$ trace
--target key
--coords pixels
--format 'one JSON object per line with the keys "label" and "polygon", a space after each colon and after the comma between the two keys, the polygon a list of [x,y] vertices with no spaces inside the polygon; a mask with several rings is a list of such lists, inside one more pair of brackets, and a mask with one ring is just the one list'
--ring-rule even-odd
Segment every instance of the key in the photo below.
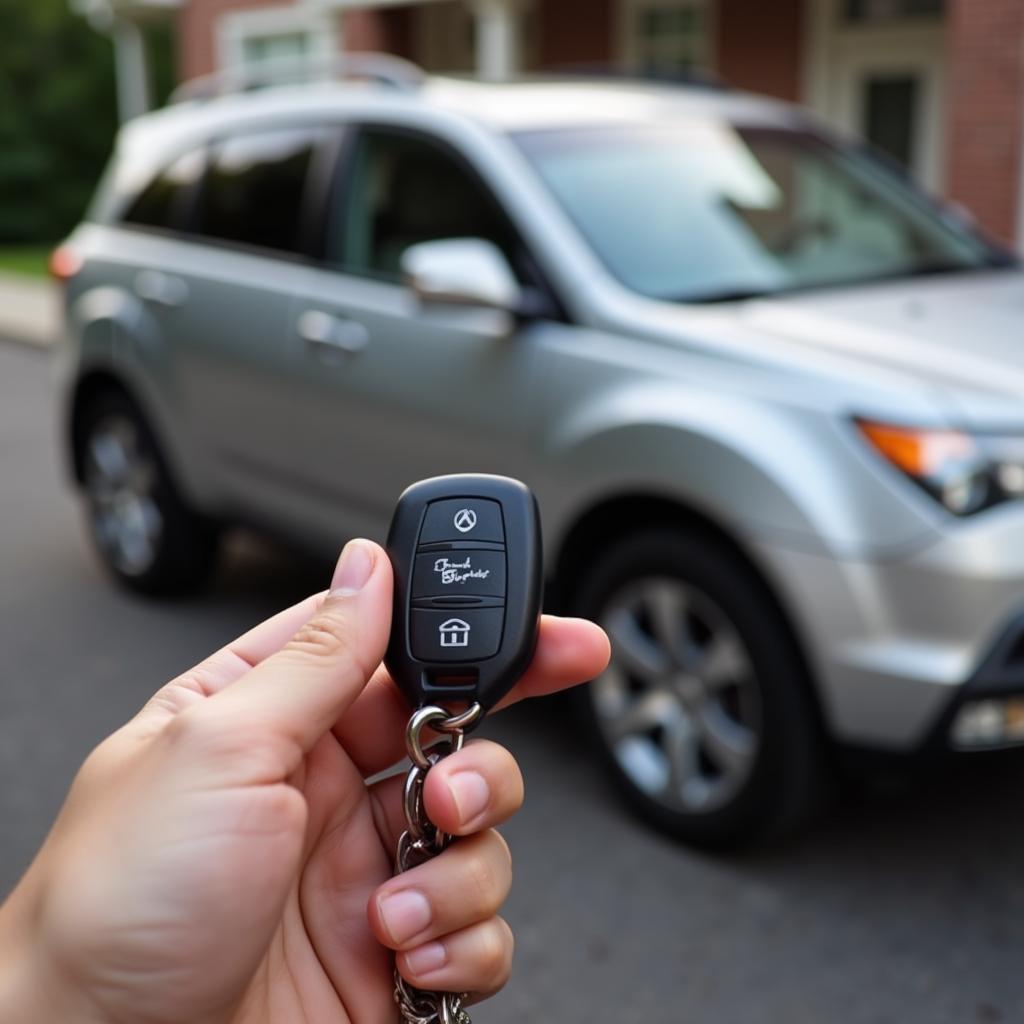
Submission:
{"label": "key", "polygon": [[385,664],[413,708],[440,702],[479,703],[485,714],[509,691],[531,662],[537,641],[542,595],[542,556],[539,514],[533,493],[521,482],[505,477],[467,474],[439,477],[414,483],[399,497],[386,544],[395,575],[393,623]]}

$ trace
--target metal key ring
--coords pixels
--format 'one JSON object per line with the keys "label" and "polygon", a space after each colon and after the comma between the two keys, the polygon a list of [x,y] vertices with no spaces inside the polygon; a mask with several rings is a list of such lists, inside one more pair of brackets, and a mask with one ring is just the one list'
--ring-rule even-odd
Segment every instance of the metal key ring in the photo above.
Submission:
{"label": "metal key ring", "polygon": [[443,722],[434,727],[438,732],[453,733],[464,730],[477,723],[483,715],[483,706],[476,701],[465,711],[458,715],[446,718]]}
{"label": "metal key ring", "polygon": [[450,716],[445,709],[434,705],[427,705],[416,710],[411,717],[406,728],[406,746],[410,760],[423,771],[427,771],[431,765],[428,755],[422,750],[421,733],[425,727],[430,726],[436,731],[450,734],[452,753],[461,749],[464,737],[462,732],[467,726],[476,722],[483,715],[483,708],[479,703],[475,703],[466,711],[456,716]]}

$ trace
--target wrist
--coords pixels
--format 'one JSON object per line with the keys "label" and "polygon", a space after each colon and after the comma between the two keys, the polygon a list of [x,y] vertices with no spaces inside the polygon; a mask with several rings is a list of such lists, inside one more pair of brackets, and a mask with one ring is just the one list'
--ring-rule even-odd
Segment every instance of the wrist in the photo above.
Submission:
{"label": "wrist", "polygon": [[77,1024],[111,1024],[100,1016],[77,987],[64,978],[50,957],[45,943],[39,934],[38,919],[24,881],[0,908],[0,1020],[7,1024],[38,1024],[42,1021],[73,1021]]}

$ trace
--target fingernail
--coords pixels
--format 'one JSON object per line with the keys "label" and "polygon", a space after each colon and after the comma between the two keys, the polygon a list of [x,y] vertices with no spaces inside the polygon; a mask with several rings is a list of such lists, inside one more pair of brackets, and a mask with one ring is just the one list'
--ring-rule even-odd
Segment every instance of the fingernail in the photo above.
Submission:
{"label": "fingernail", "polygon": [[448,781],[448,786],[457,810],[459,820],[462,825],[468,824],[484,812],[490,801],[490,789],[484,777],[476,771],[463,771],[453,774]]}
{"label": "fingernail", "polygon": [[364,540],[352,540],[344,547],[337,565],[332,583],[331,594],[337,596],[349,596],[359,592],[369,579],[374,565],[374,556],[372,548]]}
{"label": "fingernail", "polygon": [[395,945],[401,945],[427,928],[431,920],[431,909],[428,900],[419,892],[412,890],[404,890],[381,898],[379,905],[379,911],[384,925]]}
{"label": "fingernail", "polygon": [[447,952],[443,943],[435,941],[419,947],[404,954],[406,965],[410,973],[421,977],[442,968],[447,963]]}

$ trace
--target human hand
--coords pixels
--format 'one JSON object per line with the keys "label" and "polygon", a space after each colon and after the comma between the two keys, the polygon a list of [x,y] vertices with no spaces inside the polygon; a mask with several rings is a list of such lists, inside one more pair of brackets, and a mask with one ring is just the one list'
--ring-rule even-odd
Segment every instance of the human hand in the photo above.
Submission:
{"label": "human hand", "polygon": [[[505,984],[513,945],[507,925],[496,915],[511,883],[508,850],[493,828],[517,810],[522,800],[522,780],[512,755],[490,741],[472,742],[428,773],[424,797],[428,814],[442,830],[465,837],[433,860],[392,880],[392,856],[403,821],[400,777],[365,784],[365,780],[401,759],[408,707],[380,664],[389,634],[392,582],[389,560],[378,545],[356,540],[342,552],[329,595],[317,595],[270,619],[159,691],[137,717],[99,746],[86,761],[42,850],[0,913],[0,1018],[7,1024],[296,1024],[381,1024],[395,1021],[391,950],[404,977],[417,986],[487,996]],[[608,640],[589,622],[544,617],[535,661],[507,701],[549,692],[598,675],[608,659]]]}

